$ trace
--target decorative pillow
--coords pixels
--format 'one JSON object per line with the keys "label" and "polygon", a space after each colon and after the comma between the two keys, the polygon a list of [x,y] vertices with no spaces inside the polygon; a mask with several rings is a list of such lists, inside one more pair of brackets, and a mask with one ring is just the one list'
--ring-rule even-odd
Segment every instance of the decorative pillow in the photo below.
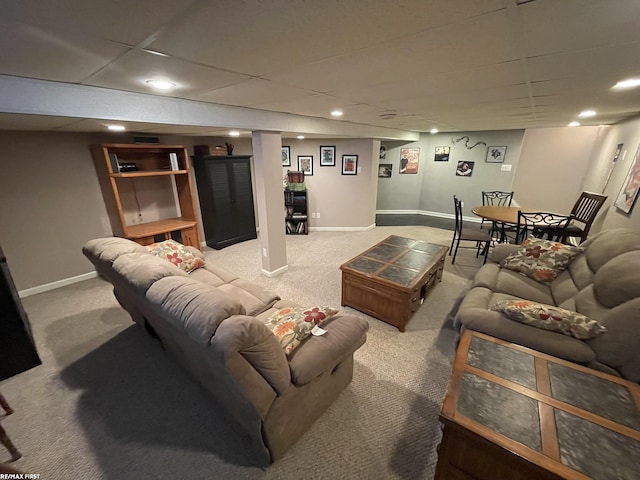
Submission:
{"label": "decorative pillow", "polygon": [[205,261],[197,257],[192,253],[185,249],[184,245],[181,244],[172,240],[168,240],[157,243],[147,246],[149,252],[161,258],[164,258],[183,270],[188,273],[205,265]]}
{"label": "decorative pillow", "polygon": [[575,257],[584,251],[583,247],[562,244],[558,242],[530,237],[521,244],[521,248],[508,256],[500,262],[500,266],[523,274],[540,282],[548,282],[554,279],[563,271],[564,271],[573,259]]}
{"label": "decorative pillow", "polygon": [[606,328],[596,321],[576,312],[549,305],[526,300],[505,300],[492,305],[490,309],[501,313],[515,321],[532,326],[561,333],[582,340],[591,339],[606,331]]}
{"label": "decorative pillow", "polygon": [[315,326],[320,324],[329,318],[337,314],[337,310],[330,307],[319,306],[308,308],[284,308],[277,311],[270,316],[265,322],[266,326],[271,330],[278,339],[284,350],[288,356],[304,339],[308,337]]}

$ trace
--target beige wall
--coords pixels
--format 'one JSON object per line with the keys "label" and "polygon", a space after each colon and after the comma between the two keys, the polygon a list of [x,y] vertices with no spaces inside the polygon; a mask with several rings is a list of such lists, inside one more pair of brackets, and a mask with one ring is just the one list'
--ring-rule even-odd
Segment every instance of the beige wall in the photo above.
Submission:
{"label": "beige wall", "polygon": [[593,152],[598,133],[598,127],[583,127],[577,128],[563,127],[557,128],[529,129],[525,133],[520,158],[513,183],[514,199],[519,205],[531,210],[550,211],[568,214],[580,194]]}

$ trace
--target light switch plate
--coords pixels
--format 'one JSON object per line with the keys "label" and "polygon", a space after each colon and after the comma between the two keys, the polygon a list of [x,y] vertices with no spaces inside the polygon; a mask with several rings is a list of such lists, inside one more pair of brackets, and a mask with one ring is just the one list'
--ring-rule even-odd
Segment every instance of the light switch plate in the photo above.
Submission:
{"label": "light switch plate", "polygon": [[501,171],[510,172],[512,169],[512,165],[510,164],[504,164],[502,165],[501,166]]}

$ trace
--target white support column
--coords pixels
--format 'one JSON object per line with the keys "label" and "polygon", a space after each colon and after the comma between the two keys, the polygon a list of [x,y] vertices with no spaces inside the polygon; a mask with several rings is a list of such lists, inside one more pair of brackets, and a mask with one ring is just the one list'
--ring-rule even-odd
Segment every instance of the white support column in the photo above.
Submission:
{"label": "white support column", "polygon": [[281,154],[281,134],[277,132],[254,131],[252,136],[258,219],[260,231],[259,240],[261,245],[262,265],[262,273],[271,276],[285,271],[287,266],[284,209],[283,180]]}

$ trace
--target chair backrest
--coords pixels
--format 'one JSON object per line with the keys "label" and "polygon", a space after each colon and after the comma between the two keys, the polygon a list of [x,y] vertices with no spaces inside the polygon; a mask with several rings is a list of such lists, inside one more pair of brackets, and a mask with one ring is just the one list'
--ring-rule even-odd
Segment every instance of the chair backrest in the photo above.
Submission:
{"label": "chair backrest", "polygon": [[455,194],[453,197],[454,202],[455,218],[455,232],[459,235],[462,229],[462,203]]}
{"label": "chair backrest", "polygon": [[584,191],[575,204],[571,212],[577,222],[578,221],[584,223],[585,227],[583,229],[585,238],[597,214],[608,197],[607,196]]}
{"label": "chair backrest", "polygon": [[498,191],[482,191],[482,205],[499,206],[510,206],[512,202],[514,192]]}
{"label": "chair backrest", "polygon": [[548,212],[525,212],[518,210],[518,220],[516,232],[516,243],[520,244],[530,235],[541,237],[546,233],[551,236],[549,231],[555,229],[562,229],[566,228],[570,221],[574,218],[572,214],[568,215],[564,215]]}

